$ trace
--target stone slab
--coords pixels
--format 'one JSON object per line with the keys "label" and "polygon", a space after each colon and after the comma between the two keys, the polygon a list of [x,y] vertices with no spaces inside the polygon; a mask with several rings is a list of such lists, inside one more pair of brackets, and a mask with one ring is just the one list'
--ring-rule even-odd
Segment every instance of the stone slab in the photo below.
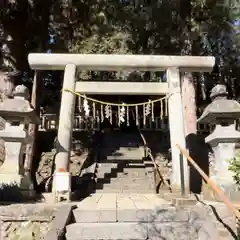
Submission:
{"label": "stone slab", "polygon": [[98,203],[98,209],[97,207],[98,213],[98,221],[101,222],[115,222],[117,221],[116,206],[117,197],[116,194],[103,194]]}
{"label": "stone slab", "polygon": [[117,199],[117,218],[118,222],[136,222],[138,221],[137,214],[137,209],[132,200],[126,195],[120,195]]}
{"label": "stone slab", "polygon": [[162,198],[161,198],[156,194],[144,194],[144,197],[148,199],[148,200],[152,202],[152,204],[156,207],[169,207],[170,205],[170,203]]}
{"label": "stone slab", "polygon": [[88,201],[87,197],[84,202],[78,204],[78,209],[77,209],[73,211],[76,222],[85,222],[83,223],[90,222],[115,222],[117,221],[116,208],[116,194],[96,194],[92,199]]}
{"label": "stone slab", "polygon": [[[140,204],[135,204],[134,200],[128,195],[124,194],[126,195],[119,195],[117,199],[117,211],[118,221],[121,222],[137,222],[141,221],[144,222],[149,221],[149,216],[152,221],[152,216],[156,211],[156,207],[164,207],[164,208],[168,207],[167,203],[163,200],[161,203],[158,198],[153,195],[155,194],[143,194],[142,197],[145,198],[144,203],[144,208],[142,209],[138,208]],[[149,198],[146,197],[149,196]]]}
{"label": "stone slab", "polygon": [[73,212],[74,217],[76,222],[98,222],[98,218],[96,213],[97,205],[98,202],[102,196],[102,194],[94,194],[84,199],[79,203],[77,205],[77,210],[76,208]]}
{"label": "stone slab", "polygon": [[137,209],[137,218],[140,220],[138,221],[147,222],[152,220],[152,216],[155,215],[155,205],[151,204],[153,203],[147,199],[144,195],[140,194],[135,194],[137,195],[132,194],[130,197],[130,198],[133,202]]}

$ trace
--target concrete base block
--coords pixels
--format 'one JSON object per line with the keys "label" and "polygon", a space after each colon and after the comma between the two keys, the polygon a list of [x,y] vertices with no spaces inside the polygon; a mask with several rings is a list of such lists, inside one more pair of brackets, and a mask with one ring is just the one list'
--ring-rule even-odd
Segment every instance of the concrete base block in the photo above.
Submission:
{"label": "concrete base block", "polygon": [[57,172],[54,174],[53,187],[53,193],[55,201],[56,202],[66,201],[69,202],[71,197],[71,174],[68,172]]}

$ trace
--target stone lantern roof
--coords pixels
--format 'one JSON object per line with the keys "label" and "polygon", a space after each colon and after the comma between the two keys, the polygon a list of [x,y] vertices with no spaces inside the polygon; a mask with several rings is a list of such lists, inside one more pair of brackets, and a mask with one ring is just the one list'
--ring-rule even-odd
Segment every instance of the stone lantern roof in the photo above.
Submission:
{"label": "stone lantern roof", "polygon": [[12,99],[6,99],[2,102],[0,104],[0,115],[7,121],[18,121],[26,123],[39,123],[40,121],[36,114],[35,110],[31,105],[28,100],[25,99],[29,98],[29,92],[27,88],[23,85],[17,85],[13,93],[14,98]]}
{"label": "stone lantern roof", "polygon": [[240,104],[235,100],[233,100],[227,99],[228,92],[226,91],[226,87],[223,85],[218,84],[212,89],[210,97],[211,97],[212,101],[205,109],[202,114],[198,120],[199,123],[209,123],[214,124],[220,122],[226,122],[230,121],[231,122],[236,119],[240,119]]}

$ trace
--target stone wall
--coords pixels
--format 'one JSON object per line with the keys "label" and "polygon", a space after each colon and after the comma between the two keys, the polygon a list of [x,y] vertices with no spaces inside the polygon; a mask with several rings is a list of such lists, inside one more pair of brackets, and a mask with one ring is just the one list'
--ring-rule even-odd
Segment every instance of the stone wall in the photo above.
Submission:
{"label": "stone wall", "polygon": [[0,239],[17,240],[25,239],[30,240],[43,240],[46,234],[50,230],[52,221],[58,208],[56,205],[50,205],[39,203],[34,204],[15,204],[7,206],[0,206]]}

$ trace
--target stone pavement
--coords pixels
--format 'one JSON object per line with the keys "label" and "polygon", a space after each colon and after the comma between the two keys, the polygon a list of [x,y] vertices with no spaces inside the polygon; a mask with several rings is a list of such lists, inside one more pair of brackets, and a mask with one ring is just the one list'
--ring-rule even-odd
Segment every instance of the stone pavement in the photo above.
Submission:
{"label": "stone pavement", "polygon": [[[93,194],[77,204],[77,208],[73,211],[75,223],[68,225],[66,231],[66,239],[71,240],[110,239],[115,240],[119,239],[138,240],[143,239],[192,240],[196,239],[203,240],[216,240],[220,239],[227,240],[233,239],[233,233],[222,226],[216,219],[211,208],[203,204],[199,203],[197,205],[185,207],[184,208],[173,206],[167,201],[154,194],[105,194]],[[235,228],[235,222],[232,214],[228,212],[224,205],[218,205],[217,210],[222,221],[226,223],[230,228]]]}

